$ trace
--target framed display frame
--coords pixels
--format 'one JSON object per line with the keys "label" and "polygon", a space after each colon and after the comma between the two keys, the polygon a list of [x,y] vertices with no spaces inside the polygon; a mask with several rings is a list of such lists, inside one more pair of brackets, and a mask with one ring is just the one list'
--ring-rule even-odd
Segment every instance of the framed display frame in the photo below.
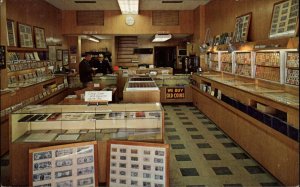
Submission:
{"label": "framed display frame", "polygon": [[65,66],[69,64],[69,50],[62,50],[62,57],[63,65]]}
{"label": "framed display frame", "polygon": [[286,0],[275,3],[274,4],[271,21],[270,26],[269,38],[291,37],[297,36],[296,35],[298,31],[299,23],[298,18],[299,20],[299,1],[297,0]]}
{"label": "framed display frame", "polygon": [[18,23],[18,27],[19,39],[20,47],[28,48],[32,48],[34,47],[33,42],[32,26],[26,24],[20,23]]}
{"label": "framed display frame", "polygon": [[62,61],[62,57],[63,53],[61,52],[63,52],[62,49],[56,49],[56,60],[58,61]]}
{"label": "framed display frame", "polygon": [[31,149],[29,149],[29,185],[34,187],[35,186],[81,186],[85,185],[94,186],[98,186],[98,171],[97,142],[93,141],[89,142],[76,143],[61,145],[46,147]]}
{"label": "framed display frame", "polygon": [[112,140],[107,142],[107,161],[108,165],[107,174],[107,182],[108,186],[112,187],[116,186],[120,187],[125,186],[148,186],[165,187],[169,187],[169,151],[170,149],[168,144],[148,143],[144,142],[116,141]]}
{"label": "framed display frame", "polygon": [[0,69],[5,69],[6,67],[6,56],[5,58],[6,53],[5,50],[6,52],[6,47],[2,45],[0,45]]}
{"label": "framed display frame", "polygon": [[45,36],[45,32],[44,28],[36,27],[32,27],[34,28],[35,44],[36,48],[40,48],[44,49],[47,48]]}
{"label": "framed display frame", "polygon": [[13,20],[7,19],[7,32],[8,42],[8,46],[15,46],[16,48],[17,44],[16,40],[15,27],[15,22]]}
{"label": "framed display frame", "polygon": [[240,16],[236,17],[235,23],[235,27],[234,31],[233,40],[232,42],[234,43],[245,42],[247,41],[249,29],[252,15],[252,12],[250,12],[245,14],[244,14]]}

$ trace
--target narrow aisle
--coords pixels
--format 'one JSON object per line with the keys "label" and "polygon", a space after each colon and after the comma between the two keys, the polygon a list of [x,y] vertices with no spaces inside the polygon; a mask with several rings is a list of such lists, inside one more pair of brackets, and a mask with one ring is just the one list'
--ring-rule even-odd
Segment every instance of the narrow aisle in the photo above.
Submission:
{"label": "narrow aisle", "polygon": [[175,187],[215,187],[222,186],[226,187],[257,186],[281,186],[281,184],[253,159],[201,112],[195,107],[191,105],[164,105],[165,113],[165,142],[170,144],[170,186]]}

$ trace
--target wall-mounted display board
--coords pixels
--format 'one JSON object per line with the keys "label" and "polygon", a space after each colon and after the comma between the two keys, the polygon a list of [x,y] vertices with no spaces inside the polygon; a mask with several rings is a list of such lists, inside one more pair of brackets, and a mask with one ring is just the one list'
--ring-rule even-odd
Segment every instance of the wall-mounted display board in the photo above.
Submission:
{"label": "wall-mounted display board", "polygon": [[286,84],[289,84],[299,86],[299,53],[297,52],[287,52],[286,65]]}
{"label": "wall-mounted display board", "polygon": [[5,69],[6,67],[6,61],[5,58],[6,60],[5,55],[5,46],[0,46],[0,69]]}
{"label": "wall-mounted display board", "polygon": [[251,18],[252,12],[245,14],[238,17],[236,17],[235,28],[234,32],[233,41],[234,43],[245,42],[247,41],[248,34]]}
{"label": "wall-mounted display board", "polygon": [[56,60],[58,61],[62,61],[62,50],[61,49],[57,49],[56,52]]}
{"label": "wall-mounted display board", "polygon": [[286,37],[291,37],[296,35],[298,29],[299,7],[299,0],[286,0],[274,4],[270,30],[269,37],[269,38]]}
{"label": "wall-mounted display board", "polygon": [[69,64],[69,51],[67,50],[62,50],[62,57],[63,65],[65,66]]}
{"label": "wall-mounted display board", "polygon": [[108,153],[107,157],[109,166],[107,177],[108,175],[108,186],[112,187],[133,186],[165,187],[169,187],[169,145],[167,144],[148,143],[142,142],[116,141],[108,141]]}
{"label": "wall-mounted display board", "polygon": [[280,56],[279,52],[257,52],[256,55],[255,63],[256,65],[256,72],[255,74],[256,78],[260,78],[262,79],[269,80],[277,82],[280,82]]}
{"label": "wall-mounted display board", "polygon": [[45,32],[43,28],[35,27],[34,27],[35,43],[36,48],[47,48],[45,36]]}
{"label": "wall-mounted display board", "polygon": [[45,186],[56,186],[60,187],[67,186],[98,186],[97,161],[97,142],[85,142],[83,143],[77,143],[69,144],[47,147],[31,149],[29,151],[29,176],[30,186],[36,187]]}
{"label": "wall-mounted display board", "polygon": [[32,27],[29,25],[24,24],[20,23],[18,23],[18,27],[19,37],[20,47],[32,48],[34,47],[33,42]]}
{"label": "wall-mounted display board", "polygon": [[8,46],[17,46],[16,40],[15,29],[15,22],[12,20],[7,19],[7,28]]}

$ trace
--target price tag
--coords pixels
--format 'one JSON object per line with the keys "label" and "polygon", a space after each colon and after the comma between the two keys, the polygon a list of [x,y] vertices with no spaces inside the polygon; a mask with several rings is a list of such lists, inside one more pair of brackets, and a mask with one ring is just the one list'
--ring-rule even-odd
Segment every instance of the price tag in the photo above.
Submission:
{"label": "price tag", "polygon": [[108,101],[112,101],[112,91],[85,91],[85,102],[93,102]]}
{"label": "price tag", "polygon": [[100,87],[100,84],[96,83],[94,85],[95,89],[96,87]]}

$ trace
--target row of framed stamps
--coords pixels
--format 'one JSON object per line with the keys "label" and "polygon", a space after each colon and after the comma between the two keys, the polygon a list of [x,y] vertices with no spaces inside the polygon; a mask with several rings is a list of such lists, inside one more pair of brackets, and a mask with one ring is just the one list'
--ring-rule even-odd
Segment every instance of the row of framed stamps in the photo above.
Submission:
{"label": "row of framed stamps", "polygon": [[15,23],[13,20],[7,19],[7,24],[8,46],[13,46],[17,47],[18,46],[16,38],[19,38],[19,47],[32,48],[39,48],[43,49],[47,48],[45,35],[45,31],[43,28],[37,27],[33,27],[29,25],[21,23],[17,23],[17,27],[18,35],[20,37],[16,37],[16,32],[15,33],[16,28]]}
{"label": "row of framed stamps", "polygon": [[[103,167],[98,165],[97,146],[96,140],[91,142],[86,142],[76,143],[47,147],[31,149],[29,151],[29,177],[30,185],[37,187],[46,186],[98,186],[98,167]],[[138,186],[161,187],[169,186],[169,178],[168,174],[169,170],[169,145],[165,144],[127,141],[108,141],[107,156],[107,185],[120,187],[125,186]]]}

